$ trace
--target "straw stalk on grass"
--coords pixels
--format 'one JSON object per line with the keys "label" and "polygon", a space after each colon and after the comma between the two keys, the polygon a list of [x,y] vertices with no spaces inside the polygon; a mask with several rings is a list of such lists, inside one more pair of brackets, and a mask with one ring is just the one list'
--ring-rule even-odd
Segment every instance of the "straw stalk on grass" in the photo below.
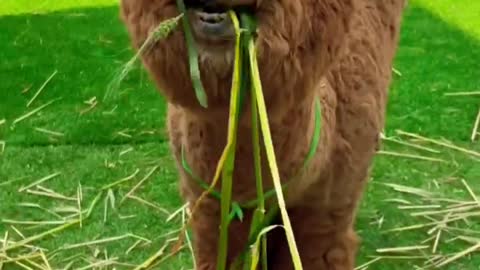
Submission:
{"label": "straw stalk on grass", "polygon": [[37,180],[30,184],[26,186],[19,189],[19,190],[17,191],[22,192],[29,189],[33,187],[41,184],[58,176],[61,175],[61,172],[57,172],[52,174],[51,174],[41,178],[42,179]]}
{"label": "straw stalk on grass", "polygon": [[28,108],[33,103],[43,90],[46,86],[51,80],[58,72],[59,71],[55,70],[42,85],[30,100],[27,104],[26,107]]}
{"label": "straw stalk on grass", "polygon": [[25,120],[39,112],[52,104],[57,101],[61,99],[59,98],[52,100],[32,110],[17,118],[12,122],[13,126]]}
{"label": "straw stalk on grass", "polygon": [[470,155],[476,157],[480,157],[480,153],[472,150],[457,146],[451,143],[448,143],[424,137],[416,134],[403,131],[399,130],[395,131],[401,135],[402,135],[417,139],[432,143],[433,144],[445,147],[454,150]]}

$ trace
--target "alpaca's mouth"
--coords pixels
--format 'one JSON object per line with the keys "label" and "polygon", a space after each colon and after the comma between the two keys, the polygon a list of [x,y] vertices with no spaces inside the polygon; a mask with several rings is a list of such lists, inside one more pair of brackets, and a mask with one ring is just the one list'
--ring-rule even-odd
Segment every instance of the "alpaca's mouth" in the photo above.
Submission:
{"label": "alpaca's mouth", "polygon": [[212,12],[205,10],[194,10],[194,28],[199,32],[205,37],[209,39],[222,40],[228,40],[234,37],[234,31],[232,23],[230,18],[227,12]]}
{"label": "alpaca's mouth", "polygon": [[216,1],[207,1],[207,5],[201,1],[186,1],[187,8],[194,33],[197,41],[207,43],[204,45],[213,46],[230,46],[235,38],[235,30],[233,24],[229,15],[227,7],[215,4],[208,4]]}

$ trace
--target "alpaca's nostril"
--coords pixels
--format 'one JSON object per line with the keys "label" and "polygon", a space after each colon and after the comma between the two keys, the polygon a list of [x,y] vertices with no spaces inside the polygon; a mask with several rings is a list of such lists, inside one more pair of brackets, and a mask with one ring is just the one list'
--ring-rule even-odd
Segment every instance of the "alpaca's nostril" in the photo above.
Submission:
{"label": "alpaca's nostril", "polygon": [[227,11],[227,7],[223,5],[218,5],[216,0],[185,0],[185,4],[187,8],[193,9],[200,10],[207,13],[223,13]]}

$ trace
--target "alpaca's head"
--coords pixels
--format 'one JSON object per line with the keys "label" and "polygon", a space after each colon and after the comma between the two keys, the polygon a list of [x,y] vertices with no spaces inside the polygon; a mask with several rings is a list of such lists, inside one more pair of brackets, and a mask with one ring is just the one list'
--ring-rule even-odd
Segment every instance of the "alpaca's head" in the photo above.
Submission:
{"label": "alpaca's head", "polygon": [[[294,88],[314,83],[315,78],[319,78],[337,58],[349,27],[356,0],[184,0],[187,8],[187,16],[191,24],[198,51],[202,80],[209,99],[209,106],[224,105],[228,103],[228,95],[230,87],[235,34],[231,20],[227,13],[228,9],[246,8],[254,13],[258,22],[258,31],[257,42],[261,75],[267,98],[282,89]],[[144,63],[162,90],[172,102],[188,106],[196,103],[189,76],[188,56],[181,23],[177,29],[169,38],[158,42],[152,50],[143,57]],[[121,0],[121,15],[137,48],[145,41],[149,32],[164,20],[179,15],[175,0]]]}

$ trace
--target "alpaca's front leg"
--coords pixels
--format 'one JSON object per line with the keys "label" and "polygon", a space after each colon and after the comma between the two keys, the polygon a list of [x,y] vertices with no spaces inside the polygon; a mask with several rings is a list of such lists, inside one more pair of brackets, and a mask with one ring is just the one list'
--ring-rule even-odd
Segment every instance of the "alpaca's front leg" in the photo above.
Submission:
{"label": "alpaca's front leg", "polygon": [[[195,214],[193,213],[192,225],[194,249],[194,253],[196,265],[196,270],[213,270],[217,269],[217,262],[220,227],[220,206],[219,201],[213,198],[205,198],[199,206]],[[251,213],[244,213],[245,216],[242,222],[236,219],[232,221],[229,227],[229,237],[227,261],[227,269],[229,269],[229,265],[233,262],[240,253],[245,250],[250,227],[251,217]]]}
{"label": "alpaca's front leg", "polygon": [[[353,270],[357,246],[356,237],[351,224],[353,209],[345,209],[341,216],[333,217],[336,213],[330,212],[334,210],[320,209],[316,209],[309,207],[298,208],[290,209],[289,212],[299,252],[301,257],[303,270]],[[270,244],[275,246],[273,251],[269,254],[270,260],[269,270],[294,270],[288,245],[285,238],[285,234],[283,230],[279,230],[272,235]]]}

